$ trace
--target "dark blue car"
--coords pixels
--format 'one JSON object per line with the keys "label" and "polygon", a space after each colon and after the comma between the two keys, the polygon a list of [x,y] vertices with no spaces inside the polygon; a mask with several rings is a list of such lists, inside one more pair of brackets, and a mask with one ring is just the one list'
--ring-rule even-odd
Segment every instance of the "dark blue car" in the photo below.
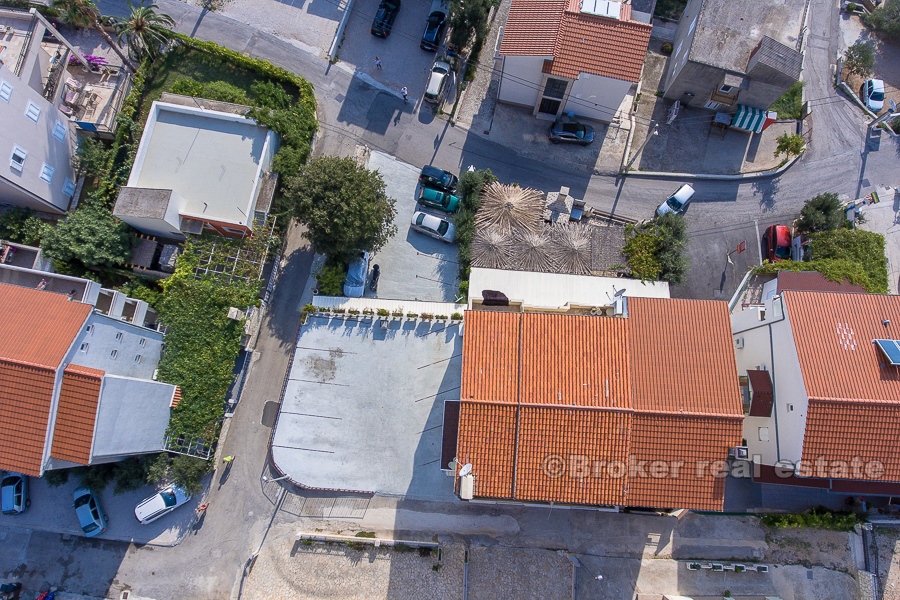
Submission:
{"label": "dark blue car", "polygon": [[440,45],[446,25],[446,14],[442,11],[434,11],[429,15],[420,45],[423,50],[432,51],[436,51]]}
{"label": "dark blue car", "polygon": [[389,36],[394,22],[400,9],[400,0],[382,0],[376,13],[371,29],[371,34],[380,37],[385,38]]}

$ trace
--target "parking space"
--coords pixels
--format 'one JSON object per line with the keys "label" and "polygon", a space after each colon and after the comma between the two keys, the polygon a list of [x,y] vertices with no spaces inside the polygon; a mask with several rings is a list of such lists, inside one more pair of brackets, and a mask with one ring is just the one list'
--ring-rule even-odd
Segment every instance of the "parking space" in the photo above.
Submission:
{"label": "parking space", "polygon": [[[110,484],[104,492],[98,495],[100,506],[108,517],[107,530],[95,539],[114,540],[173,547],[193,527],[198,499],[194,498],[184,506],[148,525],[140,525],[135,517],[134,510],[137,504],[157,491],[156,486],[145,486],[136,491],[115,495],[113,489],[115,484]],[[78,477],[72,477],[66,484],[56,487],[49,486],[45,479],[29,478],[31,505],[26,512],[16,515],[3,515],[0,519],[0,526],[5,526],[45,531],[79,536],[83,535],[73,507],[73,492],[78,486]]]}
{"label": "parking space", "polygon": [[[357,73],[366,76],[375,82],[393,90],[399,95],[399,90],[404,86],[408,88],[410,102],[419,107],[425,90],[431,67],[438,53],[423,50],[419,47],[431,6],[429,1],[403,0],[389,37],[380,39],[369,32],[381,0],[355,0],[338,55],[341,62],[353,67]],[[381,69],[375,66],[376,55],[381,61]],[[445,49],[443,44],[438,52]]]}
{"label": "parking space", "polygon": [[[462,341],[459,322],[318,315],[310,315],[302,327],[296,345],[271,446],[273,464],[294,482],[309,488],[365,492],[446,501],[452,498],[454,481],[440,470],[444,400],[459,400]],[[446,304],[420,303],[418,313],[447,314],[456,307]],[[371,301],[373,309],[384,308],[378,301]]]}
{"label": "parking space", "polygon": [[[372,259],[372,263],[379,265],[381,273],[377,294],[367,290],[366,296],[398,300],[411,300],[441,302],[452,302],[456,299],[459,285],[457,255],[457,245],[447,244],[410,229],[410,220],[417,209],[418,177],[421,167],[403,163],[388,155],[378,152],[371,152],[366,168],[379,171],[384,179],[388,196],[396,200],[397,215],[395,219],[397,233]],[[424,212],[429,212],[451,221],[445,213],[419,208]]]}

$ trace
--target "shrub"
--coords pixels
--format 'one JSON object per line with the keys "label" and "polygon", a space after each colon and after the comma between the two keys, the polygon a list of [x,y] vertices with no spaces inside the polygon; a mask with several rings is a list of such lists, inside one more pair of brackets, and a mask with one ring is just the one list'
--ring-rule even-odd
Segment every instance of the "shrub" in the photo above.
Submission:
{"label": "shrub", "polygon": [[51,470],[44,473],[43,478],[46,483],[51,487],[56,487],[64,485],[68,482],[71,469],[60,469],[56,470]]}
{"label": "shrub", "polygon": [[6,240],[27,245],[38,246],[48,226],[32,213],[30,209],[17,207],[6,211],[0,214],[0,239]]}
{"label": "shrub", "polygon": [[317,285],[320,295],[331,296],[341,296],[345,277],[345,272],[343,266],[339,264],[327,264],[315,273],[318,283]]}
{"label": "shrub", "polygon": [[642,280],[655,280],[659,277],[661,269],[657,254],[659,247],[659,241],[656,235],[649,231],[640,231],[630,237],[623,248],[623,253],[626,257],[633,276]]}
{"label": "shrub", "polygon": [[666,42],[662,44],[661,49],[661,53],[667,56],[671,55],[673,51],[673,46],[670,42]]}
{"label": "shrub", "polygon": [[93,203],[81,207],[54,228],[50,228],[42,235],[42,249],[49,259],[66,263],[76,261],[86,267],[122,265],[129,258],[134,239],[128,226],[117,218],[108,209]]}
{"label": "shrub", "polygon": [[802,93],[804,82],[798,80],[768,109],[777,112],[779,118],[790,119],[800,119],[802,115]]}
{"label": "shrub", "polygon": [[156,458],[154,455],[144,455],[146,456],[132,457],[128,458],[115,464],[113,474],[115,481],[114,494],[118,495],[127,492],[134,491],[140,488],[145,484],[149,467]]}
{"label": "shrub", "polygon": [[292,102],[290,95],[284,89],[284,87],[273,82],[267,81],[258,81],[251,86],[250,91],[253,97],[253,104],[257,106],[266,107],[275,110],[281,110],[289,108]]}
{"label": "shrub", "polygon": [[847,222],[843,208],[836,193],[822,193],[806,201],[801,211],[801,215],[797,222],[797,230],[801,233],[809,234],[814,232],[832,230],[842,227]]}
{"label": "shrub", "polygon": [[462,320],[463,318],[463,314],[458,312],[454,312],[451,316],[452,321],[453,320]]}
{"label": "shrub", "polygon": [[202,478],[210,471],[210,463],[202,459],[185,455],[177,455],[171,462],[170,467],[171,475],[173,482],[190,494],[198,494],[202,489]]}
{"label": "shrub", "polygon": [[177,94],[188,96],[197,97],[203,95],[203,84],[191,78],[183,78],[176,81],[170,88],[170,93]]}
{"label": "shrub", "polygon": [[771,528],[816,528],[840,531],[851,531],[860,520],[858,516],[852,513],[834,513],[823,507],[818,507],[802,514],[770,514],[762,517],[761,522]]}
{"label": "shrub", "polygon": [[375,532],[365,531],[360,531],[356,533],[354,537],[363,538],[374,539],[376,536]]}
{"label": "shrub", "polygon": [[80,485],[98,493],[102,492],[114,478],[115,468],[114,464],[108,463],[77,469],[81,476]]}
{"label": "shrub", "polygon": [[203,85],[203,97],[213,100],[238,104],[248,105],[250,102],[248,95],[244,90],[230,83],[223,81],[215,81]]}
{"label": "shrub", "polygon": [[383,308],[379,308],[377,311],[377,315],[380,316],[389,316],[389,314],[390,314],[388,310]]}
{"label": "shrub", "polygon": [[775,152],[776,157],[784,154],[788,159],[792,156],[800,156],[805,149],[805,141],[801,135],[792,133],[784,133],[776,138],[777,146]]}

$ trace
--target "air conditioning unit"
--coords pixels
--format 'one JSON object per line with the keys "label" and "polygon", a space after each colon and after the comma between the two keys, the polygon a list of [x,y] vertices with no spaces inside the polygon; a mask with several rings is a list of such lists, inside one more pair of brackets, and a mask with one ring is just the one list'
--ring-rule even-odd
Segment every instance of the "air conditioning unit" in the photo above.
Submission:
{"label": "air conditioning unit", "polygon": [[742,337],[737,337],[739,338],[734,338],[734,345],[735,349],[743,349],[744,347],[744,338]]}
{"label": "air conditioning unit", "polygon": [[740,460],[747,460],[750,458],[749,449],[747,446],[740,446],[729,449],[729,457]]}

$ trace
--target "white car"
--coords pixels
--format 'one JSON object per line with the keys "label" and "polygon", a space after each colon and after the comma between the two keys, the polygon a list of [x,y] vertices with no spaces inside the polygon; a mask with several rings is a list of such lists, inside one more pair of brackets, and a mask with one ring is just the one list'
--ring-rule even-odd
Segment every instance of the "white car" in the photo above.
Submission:
{"label": "white car", "polygon": [[142,525],[148,524],[171,512],[191,499],[191,495],[187,493],[179,487],[172,485],[162,490],[156,494],[142,501],[135,509],[135,516]]}
{"label": "white car", "polygon": [[431,214],[418,211],[414,213],[411,222],[411,229],[448,243],[455,242],[455,226],[448,221]]}
{"label": "white car", "polygon": [[673,213],[677,214],[683,211],[685,207],[695,193],[693,188],[689,184],[684,184],[664,202],[657,209],[657,215],[663,215],[667,213]]}
{"label": "white car", "polygon": [[444,96],[451,69],[450,65],[444,61],[436,60],[433,65],[429,81],[424,97],[425,102],[438,103],[442,101]]}
{"label": "white car", "polygon": [[884,81],[878,79],[869,79],[864,82],[861,90],[864,103],[871,110],[876,113],[882,110],[884,105],[885,93]]}

